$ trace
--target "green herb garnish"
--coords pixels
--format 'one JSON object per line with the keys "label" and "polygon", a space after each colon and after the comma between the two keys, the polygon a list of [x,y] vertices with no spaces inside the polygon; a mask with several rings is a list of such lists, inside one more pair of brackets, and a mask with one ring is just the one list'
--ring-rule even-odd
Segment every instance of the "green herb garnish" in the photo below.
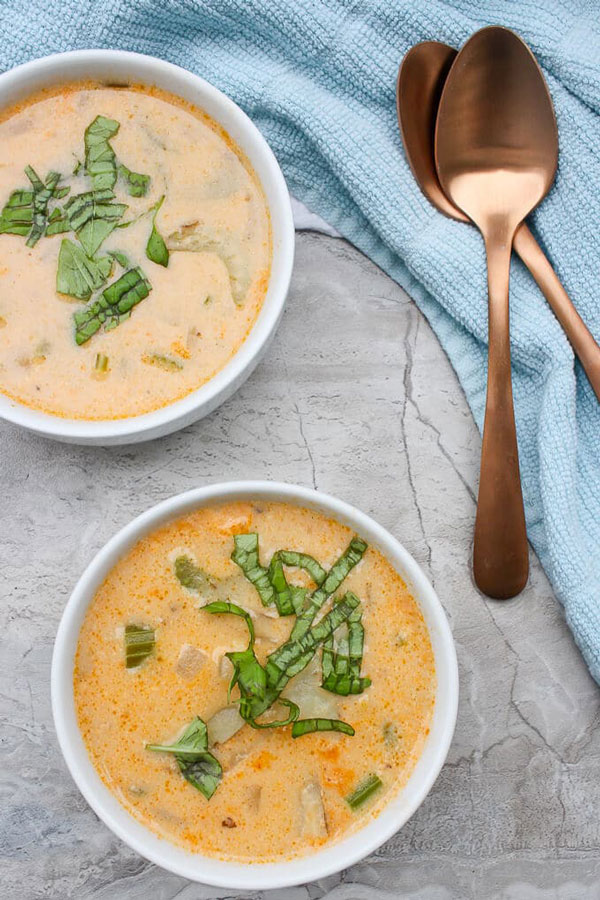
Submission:
{"label": "green herb garnish", "polygon": [[294,722],[291,733],[293,738],[297,738],[310,733],[326,731],[333,731],[343,733],[352,736],[355,734],[354,728],[348,724],[340,720],[323,718],[311,718],[307,719],[300,719]]}
{"label": "green herb garnish", "polygon": [[29,190],[17,190],[12,192],[0,215],[0,233],[6,233],[15,234],[23,236],[28,235],[33,223],[33,191]]}
{"label": "green herb garnish", "polygon": [[362,625],[362,612],[359,605],[346,622],[347,634],[346,641],[340,643],[338,650],[334,651],[334,638],[332,634],[323,645],[322,656],[323,688],[333,693],[344,696],[351,694],[361,694],[371,683],[371,679],[359,675],[362,664],[364,637],[364,629]]}
{"label": "green herb garnish", "polygon": [[150,176],[133,172],[127,168],[123,163],[118,166],[118,174],[127,184],[128,193],[134,197],[141,197],[146,195],[150,181]]}
{"label": "green herb garnish", "polygon": [[44,234],[47,226],[47,215],[49,202],[53,195],[61,176],[56,172],[51,172],[47,177],[45,184],[41,181],[31,166],[26,166],[25,173],[31,182],[33,189],[33,218],[31,231],[25,244],[29,247],[33,247]]}
{"label": "green herb garnish", "polygon": [[67,239],[63,239],[59,253],[56,283],[56,292],[82,299],[88,299],[94,291],[100,288],[105,283],[111,272],[113,264],[108,256],[97,259],[89,258],[79,246]]}
{"label": "green herb garnish", "polygon": [[118,325],[122,321],[129,316],[134,306],[149,295],[151,287],[140,267],[136,267],[125,273],[102,292],[101,296],[81,311],[74,314],[75,332],[75,339],[78,345],[83,344],[93,336],[104,324],[107,330]]}
{"label": "green herb garnish", "polygon": [[133,668],[138,666],[153,652],[155,645],[155,634],[154,629],[150,626],[142,626],[131,624],[125,627],[124,639],[125,647],[125,663],[127,668]]}
{"label": "green herb garnish", "polygon": [[268,575],[268,570],[259,563],[259,541],[258,534],[249,533],[247,534],[239,534],[234,536],[234,550],[230,558],[242,569],[247,579],[254,585],[264,606],[272,605],[275,598],[275,592]]}
{"label": "green herb garnish", "polygon": [[91,177],[95,191],[108,189],[112,191],[117,179],[117,172],[115,154],[109,142],[117,133],[120,127],[117,121],[98,115],[85,131],[84,139],[85,153],[85,171]]}
{"label": "green herb garnish", "polygon": [[75,231],[80,242],[87,255],[91,257],[96,253],[102,243],[113,231],[127,208],[126,204],[112,202],[115,195],[111,189],[107,189],[89,191],[78,194],[70,198],[64,206],[64,210],[73,231]]}
{"label": "green herb garnish", "polygon": [[126,255],[120,251],[108,251],[108,255],[115,259],[122,268],[127,269],[131,267],[131,265]]}
{"label": "green herb garnish", "polygon": [[208,737],[206,723],[199,717],[195,717],[185,730],[181,737],[173,745],[149,744],[145,748],[154,752],[161,752],[173,754],[185,779],[201,792],[207,800],[211,798],[220,783],[222,776],[222,768],[218,760],[208,750]]}
{"label": "green herb garnish", "polygon": [[383,783],[377,774],[371,774],[362,780],[352,792],[345,798],[350,808],[354,811],[361,807],[369,798],[383,786]]}
{"label": "green herb garnish", "polygon": [[152,261],[164,267],[168,266],[169,256],[169,252],[164,240],[156,228],[156,217],[165,198],[163,194],[155,206],[152,218],[152,226],[151,233],[146,246],[146,256]]}

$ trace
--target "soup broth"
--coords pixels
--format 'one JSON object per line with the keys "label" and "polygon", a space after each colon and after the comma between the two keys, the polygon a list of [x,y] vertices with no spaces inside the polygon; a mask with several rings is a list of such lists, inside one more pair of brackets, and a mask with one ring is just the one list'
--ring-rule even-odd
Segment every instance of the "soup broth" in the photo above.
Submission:
{"label": "soup broth", "polygon": [[[91,603],[80,632],[73,678],[79,725],[91,759],[103,781],[132,815],[158,834],[191,851],[232,861],[267,862],[301,855],[335,841],[364,824],[405,784],[422,750],[432,718],[436,682],[432,648],[422,613],[398,573],[376,549],[369,547],[345,527],[317,512],[287,504],[237,502],[202,509],[164,526],[138,542],[113,568]],[[264,709],[258,669],[266,673],[267,693],[273,684],[280,690],[271,706]],[[310,642],[338,617],[347,613],[351,612],[326,640]],[[287,589],[277,576],[277,561],[282,561]],[[295,613],[286,616],[285,599],[292,596]],[[258,668],[248,678],[248,657],[254,657]],[[306,628],[307,610],[320,607]],[[303,641],[301,659],[295,651],[298,640]]]}
{"label": "soup broth", "polygon": [[134,85],[120,88],[84,83],[42,93],[4,112],[0,121],[0,291],[0,391],[21,403],[59,416],[88,419],[114,419],[142,414],[167,405],[201,386],[223,368],[240,347],[256,319],[268,287],[271,253],[270,221],[263,191],[247,159],[218,125],[194,106],[155,88]]}

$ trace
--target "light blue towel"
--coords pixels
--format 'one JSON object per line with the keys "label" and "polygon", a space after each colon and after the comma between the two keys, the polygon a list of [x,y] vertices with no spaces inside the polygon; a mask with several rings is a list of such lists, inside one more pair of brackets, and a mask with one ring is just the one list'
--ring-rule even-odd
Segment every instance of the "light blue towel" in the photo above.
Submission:
{"label": "light blue towel", "polygon": [[[91,47],[121,48],[156,55],[193,70],[224,90],[246,110],[270,141],[293,191],[404,286],[428,318],[456,369],[478,424],[482,424],[485,396],[487,315],[484,253],[481,238],[473,227],[445,220],[420,194],[403,155],[397,130],[394,92],[399,61],[412,43],[434,38],[458,47],[473,31],[489,23],[511,26],[530,44],[545,72],[556,108],[560,137],[560,162],[555,187],[532,218],[532,227],[577,307],[596,337],[600,338],[600,20],[595,0],[492,0],[484,5],[476,0],[413,0],[108,0],[2,0],[0,28],[0,64],[3,69],[52,52]],[[551,310],[523,266],[515,260],[511,275],[513,378],[522,475],[529,536],[565,608],[567,620],[596,680],[600,680],[600,407]]]}

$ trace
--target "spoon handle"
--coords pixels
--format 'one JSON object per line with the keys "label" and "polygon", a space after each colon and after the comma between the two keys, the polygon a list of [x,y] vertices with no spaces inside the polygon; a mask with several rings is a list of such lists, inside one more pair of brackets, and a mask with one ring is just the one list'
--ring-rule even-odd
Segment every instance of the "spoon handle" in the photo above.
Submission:
{"label": "spoon handle", "polygon": [[519,593],[525,585],[528,577],[528,547],[519,469],[518,452],[512,393],[509,330],[509,277],[512,236],[496,232],[485,236],[488,270],[489,323],[488,379],[473,557],[473,571],[476,584],[483,593],[498,599],[507,599]]}
{"label": "spoon handle", "polygon": [[513,243],[514,248],[532,274],[567,336],[585,371],[598,400],[600,400],[600,347],[578,313],[547,258],[527,226],[524,222],[517,230]]}

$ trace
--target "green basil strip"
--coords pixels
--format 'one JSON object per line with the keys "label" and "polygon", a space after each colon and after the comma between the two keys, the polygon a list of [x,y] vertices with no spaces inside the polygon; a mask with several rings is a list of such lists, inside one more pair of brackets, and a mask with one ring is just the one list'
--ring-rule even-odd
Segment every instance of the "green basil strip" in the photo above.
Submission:
{"label": "green basil strip", "polygon": [[384,785],[378,775],[372,774],[362,780],[352,792],[344,798],[350,807],[354,812],[360,807],[377,791]]}
{"label": "green basil strip", "polygon": [[274,554],[269,564],[268,576],[275,592],[275,603],[281,617],[294,614],[298,615],[302,608],[298,611],[297,594],[288,583],[282,566],[301,568],[308,573],[318,586],[325,580],[327,573],[314,558],[306,554],[285,550],[281,550]]}
{"label": "green basil strip", "polygon": [[254,626],[250,614],[244,609],[233,603],[225,601],[215,601],[201,607],[202,610],[214,614],[230,614],[235,615],[244,619],[248,628],[250,639],[250,647],[254,645],[255,635]]}
{"label": "green basil strip", "polygon": [[91,303],[84,310],[74,313],[75,339],[78,345],[85,343],[105,324],[107,329],[115,327],[122,321],[129,316],[133,307],[148,296],[151,286],[140,267],[128,271],[104,290],[99,298]]}
{"label": "green basil strip", "polygon": [[87,255],[91,257],[96,253],[102,243],[114,229],[119,222],[127,208],[126,204],[110,202],[114,200],[114,192],[109,188],[84,192],[71,197],[64,205],[64,210],[69,220],[71,227],[75,232]]}
{"label": "green basil strip", "polygon": [[128,169],[123,163],[118,166],[118,175],[126,182],[128,193],[134,197],[143,197],[147,193],[150,181],[150,176],[144,174],[136,173]]}
{"label": "green basil strip", "polygon": [[360,669],[362,665],[364,638],[364,629],[362,625],[362,609],[358,606],[347,621],[347,640],[341,642],[338,651],[334,652],[334,641],[332,636],[324,643],[322,653],[322,687],[331,692],[343,696],[360,694],[372,683],[368,677],[360,677]]}
{"label": "green basil strip", "polygon": [[174,754],[175,758],[184,777],[209,800],[215,792],[222,778],[222,768],[219,762],[208,750],[208,737],[206,725],[200,717],[195,717],[179,739],[173,745],[149,744],[145,748],[154,752],[161,752]]}
{"label": "green basil strip", "polygon": [[34,192],[30,190],[17,190],[12,192],[0,215],[0,234],[5,233],[15,234],[23,236],[29,234],[33,223],[33,200]]}
{"label": "green basil strip", "polygon": [[345,622],[360,602],[355,595],[348,593],[315,625],[306,632],[299,638],[294,638],[293,630],[290,639],[269,655],[266,665],[267,684],[271,690],[280,693],[291,678],[303,670],[310,661],[318,648],[341,624]]}
{"label": "green basil strip", "polygon": [[274,603],[275,591],[269,579],[267,569],[262,566],[259,561],[259,536],[255,533],[234,535],[234,550],[231,556],[232,561],[240,567],[246,577],[255,587],[264,606],[269,606]]}
{"label": "green basil strip", "polygon": [[108,141],[116,135],[120,127],[117,121],[98,115],[85,131],[84,139],[85,153],[85,171],[91,178],[95,190],[113,189],[117,179],[117,171],[114,151]]}
{"label": "green basil strip", "polygon": [[152,218],[152,229],[146,247],[146,256],[152,261],[159,265],[166,267],[168,266],[169,254],[166,244],[156,227],[156,217],[165,198],[163,194],[155,206]]}
{"label": "green basil strip", "polygon": [[71,226],[68,218],[59,207],[55,207],[48,219],[45,231],[45,237],[67,232],[71,230]]}
{"label": "green basil strip", "polygon": [[294,721],[291,734],[294,739],[310,733],[326,731],[333,731],[343,733],[352,736],[355,734],[354,728],[348,724],[340,720],[323,718],[311,718]]}
{"label": "green basil strip", "polygon": [[107,251],[109,256],[116,260],[121,267],[125,269],[130,268],[130,263],[127,256],[123,253],[119,251]]}
{"label": "green basil strip", "polygon": [[56,289],[59,293],[82,299],[88,299],[94,291],[100,288],[106,281],[110,274],[113,264],[111,259],[107,256],[96,260],[88,258],[81,247],[66,239],[62,239],[59,255],[56,280]]}
{"label": "green basil strip", "polygon": [[225,654],[233,665],[234,673],[228,689],[228,703],[230,702],[231,692],[237,684],[240,692],[240,703],[239,707],[240,715],[247,721],[254,718],[262,713],[273,703],[277,696],[276,693],[267,697],[267,682],[265,669],[261,666],[257,659],[251,643],[245,651],[231,651]]}
{"label": "green basil strip", "polygon": [[31,182],[34,189],[33,200],[33,218],[31,231],[25,244],[29,247],[33,247],[44,234],[47,226],[47,218],[48,204],[61,177],[59,173],[55,172],[50,172],[44,185],[30,165],[25,168],[25,173]]}
{"label": "green basil strip", "polygon": [[124,634],[125,658],[126,668],[133,668],[138,666],[153,652],[155,645],[155,634],[154,629],[150,626],[126,625]]}
{"label": "green basil strip", "polygon": [[277,554],[285,566],[300,568],[308,573],[317,586],[320,586],[325,580],[327,576],[326,570],[311,556],[307,554],[299,552],[287,550],[281,550]]}
{"label": "green basil strip", "polygon": [[247,723],[254,729],[268,729],[286,726],[297,720],[300,712],[298,705],[289,699],[283,698],[279,698],[277,702],[289,708],[290,712],[288,716],[285,720],[269,722],[270,723],[260,723],[252,718],[246,719]]}
{"label": "green basil strip", "polygon": [[319,587],[309,596],[307,604],[303,612],[299,615],[292,631],[292,638],[298,639],[307,632],[317,614],[328,598],[336,592],[349,573],[360,561],[368,545],[356,535],[351,541],[346,550],[334,564]]}

